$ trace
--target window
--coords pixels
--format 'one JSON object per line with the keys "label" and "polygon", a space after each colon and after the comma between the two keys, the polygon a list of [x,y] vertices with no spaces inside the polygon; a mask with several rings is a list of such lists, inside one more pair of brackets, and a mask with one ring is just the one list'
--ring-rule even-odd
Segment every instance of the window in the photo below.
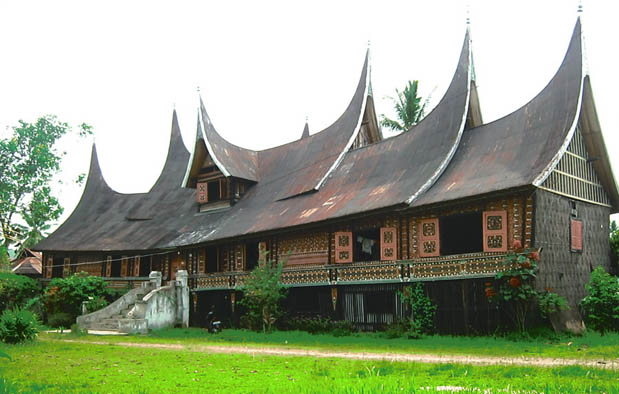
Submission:
{"label": "window", "polygon": [[571,252],[582,252],[583,250],[582,224],[581,220],[571,218],[570,221],[570,226]]}
{"label": "window", "polygon": [[196,188],[196,198],[197,202],[201,204],[218,201],[225,200],[229,198],[228,187],[228,180],[224,178],[218,178],[220,179],[211,180],[197,183]]}
{"label": "window", "polygon": [[377,261],[380,259],[380,250],[379,241],[380,233],[379,229],[367,229],[369,230],[357,231],[354,234],[353,260],[356,262]]}
{"label": "window", "polygon": [[441,231],[439,236],[440,240],[440,255],[447,255],[483,252],[482,215],[480,211],[471,213],[446,216],[439,219]]}
{"label": "window", "polygon": [[353,237],[352,232],[335,232],[335,263],[352,263],[353,259]]}
{"label": "window", "polygon": [[507,252],[507,215],[506,211],[485,211],[483,214],[483,252]]}
{"label": "window", "polygon": [[428,219],[422,219],[418,230],[419,246],[419,257],[432,257],[439,256],[440,247],[439,228],[439,218],[430,218]]}

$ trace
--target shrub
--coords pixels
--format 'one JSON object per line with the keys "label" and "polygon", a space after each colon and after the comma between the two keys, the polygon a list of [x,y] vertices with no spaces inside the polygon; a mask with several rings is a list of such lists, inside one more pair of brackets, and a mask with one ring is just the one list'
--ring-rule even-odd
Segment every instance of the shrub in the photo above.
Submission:
{"label": "shrub", "polygon": [[35,315],[30,311],[23,309],[16,308],[5,310],[0,317],[0,341],[11,344],[21,343],[25,341],[34,339],[39,330],[39,323]]}
{"label": "shrub", "polygon": [[29,300],[38,297],[42,292],[40,284],[35,280],[25,276],[11,273],[0,273],[0,312],[8,309],[25,307]]}
{"label": "shrub", "polygon": [[436,313],[437,307],[428,296],[425,295],[423,285],[419,282],[414,285],[406,288],[404,292],[400,292],[399,294],[402,301],[410,311],[409,327],[407,328],[407,332],[410,338],[418,337],[422,334],[431,334],[434,330],[434,317]]}
{"label": "shrub", "polygon": [[547,289],[543,292],[538,292],[537,299],[540,311],[541,316],[545,318],[559,311],[569,309],[569,307],[565,298]]}
{"label": "shrub", "polygon": [[588,295],[581,301],[581,305],[585,314],[585,320],[588,325],[594,329],[602,333],[606,331],[619,331],[619,278],[612,276],[605,271],[603,267],[598,267],[590,274],[590,281],[585,285]]}
{"label": "shrub", "polygon": [[[108,293],[105,281],[101,278],[81,272],[66,278],[56,278],[51,281],[45,292],[43,299],[48,315],[53,315],[62,312],[70,315],[72,321],[81,314],[82,302],[87,301],[94,300],[98,298],[104,298]],[[63,327],[69,327],[70,325]]]}
{"label": "shrub", "polygon": [[89,300],[86,305],[86,309],[87,313],[91,313],[101,309],[107,306],[108,302],[106,298],[102,297],[96,297]]}
{"label": "shrub", "polygon": [[247,309],[247,321],[250,328],[255,330],[261,327],[263,332],[270,332],[273,324],[281,315],[280,306],[280,302],[286,295],[286,291],[280,281],[283,268],[283,262],[276,263],[269,260],[261,260],[248,277],[241,288],[244,297],[238,303]]}
{"label": "shrub", "polygon": [[72,314],[64,312],[56,312],[58,313],[49,314],[47,318],[47,322],[50,327],[55,328],[67,328],[71,326],[71,325],[75,323],[76,319]]}

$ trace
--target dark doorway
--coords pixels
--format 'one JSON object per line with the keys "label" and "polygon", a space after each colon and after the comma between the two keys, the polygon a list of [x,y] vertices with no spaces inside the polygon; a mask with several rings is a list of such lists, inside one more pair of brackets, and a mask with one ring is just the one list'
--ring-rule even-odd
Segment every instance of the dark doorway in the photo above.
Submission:
{"label": "dark doorway", "polygon": [[112,256],[111,269],[110,277],[121,277],[121,256]]}
{"label": "dark doorway", "polygon": [[61,257],[54,257],[53,260],[52,274],[52,278],[61,278],[63,275],[63,271],[64,259]]}
{"label": "dark doorway", "polygon": [[252,270],[257,266],[259,258],[259,247],[258,242],[248,242],[246,245],[246,254],[247,262],[246,266],[248,271]]}
{"label": "dark doorway", "polygon": [[439,218],[440,238],[440,255],[447,255],[483,252],[482,216],[482,212],[474,212],[465,214],[453,215]]}
{"label": "dark doorway", "polygon": [[354,245],[353,258],[353,262],[376,261],[380,261],[380,247],[379,243],[380,237],[380,229],[376,228],[377,229],[372,229],[357,231],[353,234],[354,239],[353,240]]}
{"label": "dark doorway", "polygon": [[206,272],[208,273],[212,273],[217,272],[217,268],[218,266],[217,261],[218,257],[217,248],[215,247],[208,247],[210,248],[206,248]]}
{"label": "dark doorway", "polygon": [[140,277],[145,277],[149,276],[151,269],[150,270],[151,260],[151,256],[143,256],[145,257],[141,257],[140,261],[139,274]]}

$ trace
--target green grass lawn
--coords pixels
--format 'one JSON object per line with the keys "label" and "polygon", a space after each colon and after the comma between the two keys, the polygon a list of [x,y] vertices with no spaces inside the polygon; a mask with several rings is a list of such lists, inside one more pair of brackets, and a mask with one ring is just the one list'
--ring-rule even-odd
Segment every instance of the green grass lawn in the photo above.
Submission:
{"label": "green grass lawn", "polygon": [[213,354],[162,349],[122,347],[122,341],[116,345],[103,345],[47,341],[39,341],[16,346],[0,345],[0,350],[10,355],[11,359],[0,359],[1,372],[5,379],[0,379],[0,393],[11,392],[71,393],[78,392],[107,393],[208,393],[212,392],[233,393],[307,393],[314,392],[339,393],[414,392],[418,393],[435,392],[443,386],[464,387],[466,392],[486,392],[551,393],[619,393],[619,372],[579,367],[544,368],[499,366],[472,366],[468,365],[403,363],[293,357]]}
{"label": "green grass lawn", "polygon": [[[349,336],[337,337],[330,335],[313,335],[305,332],[287,331],[266,334],[243,330],[225,330],[217,334],[210,334],[202,329],[191,328],[187,329],[171,329],[156,331],[147,336],[103,337],[106,342],[138,342],[196,344],[238,345],[268,347],[286,347],[348,351],[368,351],[402,353],[452,354],[457,355],[462,354],[507,357],[516,357],[520,356],[537,357],[591,359],[615,360],[619,359],[619,333],[612,333],[601,336],[593,331],[581,336],[564,336],[548,335],[534,339],[524,340],[513,340],[503,337],[430,336],[415,340],[402,338],[388,339],[379,333],[360,333]],[[84,340],[101,340],[101,337],[85,336]],[[59,338],[57,334],[44,334],[44,338]]]}

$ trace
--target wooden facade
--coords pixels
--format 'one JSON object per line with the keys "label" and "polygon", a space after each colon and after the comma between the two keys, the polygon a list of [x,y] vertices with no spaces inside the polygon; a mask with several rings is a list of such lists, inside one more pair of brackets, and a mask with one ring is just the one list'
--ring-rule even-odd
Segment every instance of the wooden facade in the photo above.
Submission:
{"label": "wooden facade", "polygon": [[234,321],[241,287],[259,260],[269,259],[285,264],[281,282],[291,290],[287,305],[291,312],[316,313],[352,321],[363,329],[388,324],[403,316],[397,292],[413,282],[423,282],[427,292],[439,306],[438,321],[441,332],[489,331],[500,322],[483,295],[483,283],[507,268],[502,262],[516,240],[525,248],[542,250],[537,287],[555,289],[575,306],[582,297],[588,274],[597,265],[609,266],[608,243],[608,215],[619,210],[619,197],[595,113],[587,75],[583,73],[580,24],[578,20],[563,63],[546,88],[522,108],[492,123],[483,124],[472,71],[470,37],[467,31],[453,79],[438,107],[407,133],[384,139],[378,126],[370,90],[367,55],[353,99],[341,117],[324,130],[310,135],[307,124],[301,139],[260,152],[229,144],[215,129],[201,101],[197,136],[191,154],[184,146],[174,113],[169,153],[162,174],[148,194],[122,195],[111,190],[101,175],[95,148],[84,196],[69,220],[37,248],[43,251],[44,277],[48,279],[81,271],[103,276],[116,286],[134,286],[154,271],[161,271],[165,281],[173,280],[178,269],[189,271],[195,325],[211,304]]}

